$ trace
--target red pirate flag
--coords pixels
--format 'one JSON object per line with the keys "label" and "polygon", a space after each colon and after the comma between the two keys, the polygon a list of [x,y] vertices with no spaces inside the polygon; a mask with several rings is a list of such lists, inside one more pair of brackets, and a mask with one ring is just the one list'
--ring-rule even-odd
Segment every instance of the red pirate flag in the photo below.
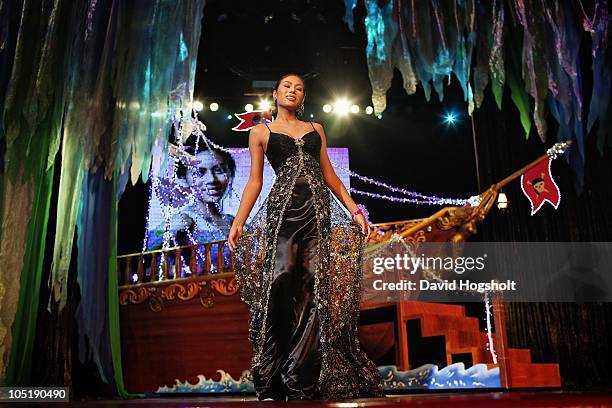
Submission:
{"label": "red pirate flag", "polygon": [[535,214],[542,206],[546,200],[557,209],[560,202],[560,190],[554,181],[550,169],[552,158],[548,157],[524,172],[521,176],[521,187],[524,193],[530,201],[531,205],[531,215]]}
{"label": "red pirate flag", "polygon": [[260,123],[268,123],[272,122],[272,117],[270,113],[266,111],[253,111],[249,112],[245,112],[237,114],[233,114],[240,120],[240,123],[231,130],[240,131],[247,131],[256,125]]}

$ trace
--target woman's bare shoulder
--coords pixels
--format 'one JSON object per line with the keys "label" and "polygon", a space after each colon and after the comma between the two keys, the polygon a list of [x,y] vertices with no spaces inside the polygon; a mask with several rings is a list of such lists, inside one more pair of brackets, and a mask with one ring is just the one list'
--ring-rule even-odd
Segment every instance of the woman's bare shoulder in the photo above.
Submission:
{"label": "woman's bare shoulder", "polygon": [[249,139],[250,141],[254,141],[258,144],[261,144],[265,142],[267,135],[268,131],[266,125],[264,124],[257,124],[250,129],[249,134]]}
{"label": "woman's bare shoulder", "polygon": [[267,127],[265,124],[261,123],[254,126],[250,129],[250,132],[251,134],[260,135],[266,134],[268,131]]}

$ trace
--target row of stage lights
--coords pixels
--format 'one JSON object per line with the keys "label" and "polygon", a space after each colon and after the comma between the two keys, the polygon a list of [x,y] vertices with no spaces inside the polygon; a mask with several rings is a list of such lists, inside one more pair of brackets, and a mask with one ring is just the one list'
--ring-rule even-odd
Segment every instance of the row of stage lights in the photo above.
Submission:
{"label": "row of stage lights", "polygon": [[[351,104],[347,99],[338,99],[332,104],[324,104],[322,108],[323,112],[328,114],[332,113],[338,116],[345,116],[349,114],[358,114],[361,109],[357,104]],[[271,103],[268,99],[263,99],[258,102],[258,110],[267,111],[272,107]],[[196,100],[193,104],[193,108],[197,111],[202,111],[205,107],[203,102]],[[219,110],[219,103],[213,102],[208,105],[208,109],[214,112]],[[245,112],[250,112],[254,110],[254,105],[248,102],[244,107]],[[364,110],[367,115],[371,115],[375,112],[372,106],[367,106]],[[382,114],[375,115],[380,119],[382,118]]]}
{"label": "row of stage lights", "polygon": [[[351,104],[347,99],[340,99],[332,104],[325,104],[322,108],[323,112],[328,114],[333,113],[339,116],[347,116],[349,113],[356,114],[360,113],[360,107],[355,104]],[[460,117],[455,112],[447,112],[441,115],[444,123],[450,127],[454,127],[460,121]],[[129,105],[129,109],[140,110],[140,104],[136,101],[128,104],[124,102],[118,102],[117,107],[121,109],[126,109]],[[271,107],[270,100],[259,100],[258,106],[258,110],[263,111],[268,111]],[[198,112],[203,111],[205,107],[202,101],[197,100],[193,102],[192,108]],[[213,102],[208,105],[208,109],[214,112],[218,111],[220,107],[218,103]],[[244,106],[245,112],[252,112],[254,109],[254,105],[249,103]],[[374,111],[372,106],[367,106],[364,111],[368,115],[372,115]],[[163,112],[154,112],[150,115],[157,117],[163,117]],[[382,119],[382,113],[376,115],[377,119]],[[226,119],[232,119],[234,115],[228,115]],[[310,118],[314,118],[314,114],[310,113]]]}

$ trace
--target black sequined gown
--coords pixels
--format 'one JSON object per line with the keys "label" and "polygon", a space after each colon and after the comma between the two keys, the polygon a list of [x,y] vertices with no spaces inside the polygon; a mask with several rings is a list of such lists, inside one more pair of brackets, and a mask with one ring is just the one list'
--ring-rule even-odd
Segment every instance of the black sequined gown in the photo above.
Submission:
{"label": "black sequined gown", "polygon": [[300,138],[270,131],[266,155],[277,176],[269,196],[238,241],[235,269],[243,300],[249,304],[251,313],[249,332],[254,351],[252,369],[252,379],[259,399],[340,399],[382,395],[382,380],[375,365],[360,349],[357,337],[361,274],[360,266],[363,241],[358,228],[334,201],[322,178],[319,162],[322,138],[314,128]]}

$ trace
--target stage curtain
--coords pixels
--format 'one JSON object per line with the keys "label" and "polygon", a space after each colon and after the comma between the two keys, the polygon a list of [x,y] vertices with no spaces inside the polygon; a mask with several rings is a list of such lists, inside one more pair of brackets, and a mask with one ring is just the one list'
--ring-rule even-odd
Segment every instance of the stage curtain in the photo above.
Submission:
{"label": "stage curtain", "polygon": [[[146,180],[154,152],[164,150],[172,117],[191,103],[203,3],[197,0],[184,2],[158,1],[146,3],[99,1],[90,3],[86,13],[88,19],[80,22],[85,38],[74,47],[73,83],[68,96],[68,103],[71,107],[66,113],[63,138],[61,176],[59,186],[56,232],[51,275],[54,290],[49,302],[59,301],[61,310],[67,301],[66,290],[75,227],[78,233],[78,283],[81,293],[81,301],[76,310],[80,362],[91,359],[96,362],[102,379],[107,382],[112,376],[112,365],[109,356],[109,342],[117,343],[108,337],[110,313],[114,307],[105,293],[117,284],[108,287],[107,271],[115,266],[115,261],[108,258],[113,247],[102,241],[112,236],[109,221],[117,216],[106,211],[119,196],[129,179],[135,183],[141,175]],[[117,182],[114,196],[110,195],[111,183]],[[104,22],[90,27],[89,22]]]}
{"label": "stage curtain", "polygon": [[[0,57],[4,67],[0,75],[1,117],[0,146],[6,146],[6,151],[0,150],[3,168],[0,180],[2,213],[0,263],[6,272],[0,275],[0,379],[9,386],[31,384],[34,337],[38,337],[47,355],[40,358],[57,364],[57,355],[64,355],[64,367],[69,366],[67,351],[71,326],[63,311],[68,300],[69,273],[77,273],[81,301],[74,310],[78,329],[79,358],[93,360],[103,381],[114,383],[120,397],[130,397],[123,385],[120,345],[116,261],[117,203],[128,181],[136,182],[141,176],[146,181],[150,167],[158,165],[153,157],[165,148],[171,119],[182,110],[190,111],[204,0],[135,2],[112,0],[93,0],[77,3],[65,0],[25,0],[21,2],[0,2]],[[54,236],[47,234],[51,194],[56,200],[53,213]],[[45,325],[49,332],[36,331],[40,313],[42,321],[57,319],[58,325]],[[78,262],[71,268],[75,231],[78,231]],[[53,184],[56,156],[61,146],[60,177]],[[50,268],[48,288],[40,285],[44,263]],[[54,240],[54,251],[45,258],[45,243]],[[56,384],[67,380],[65,376],[51,380]],[[50,299],[45,310],[39,298]],[[4,66],[13,66],[9,75]]]}
{"label": "stage curtain", "polygon": [[2,226],[0,234],[0,263],[3,269],[0,279],[0,382],[7,385],[26,384],[30,375],[39,302],[39,295],[51,190],[54,171],[53,159],[56,152],[61,128],[64,99],[63,86],[67,19],[69,6],[66,2],[23,1],[25,2],[0,2],[0,20],[8,24],[2,26],[0,43],[11,46],[10,38],[15,38],[14,49],[6,52],[13,55],[12,67],[4,96],[2,116],[3,133],[0,142],[7,147],[3,155],[2,190]]}
{"label": "stage curtain", "polygon": [[[553,161],[552,172],[561,191],[561,203],[557,210],[547,204],[535,215],[530,216],[530,207],[516,180],[503,190],[511,201],[509,211],[504,214],[494,208],[478,228],[479,234],[474,238],[484,241],[546,241],[550,242],[585,241],[612,241],[612,214],[609,209],[612,202],[612,156],[607,148],[602,155],[599,151],[596,126],[585,142],[585,189],[580,195],[572,188],[575,176],[566,160],[559,158]],[[612,303],[545,303],[510,303],[507,308],[509,347],[530,348],[534,362],[559,363],[563,388],[612,387],[612,372],[609,365],[612,355]],[[490,98],[486,98],[483,107],[474,112],[483,189],[543,154],[552,143],[543,144],[536,136],[528,139],[517,137],[522,131],[518,113],[507,100],[511,96],[506,91],[503,111],[499,111]],[[549,121],[550,131],[555,131],[555,122]],[[525,271],[530,275],[538,271]]]}

